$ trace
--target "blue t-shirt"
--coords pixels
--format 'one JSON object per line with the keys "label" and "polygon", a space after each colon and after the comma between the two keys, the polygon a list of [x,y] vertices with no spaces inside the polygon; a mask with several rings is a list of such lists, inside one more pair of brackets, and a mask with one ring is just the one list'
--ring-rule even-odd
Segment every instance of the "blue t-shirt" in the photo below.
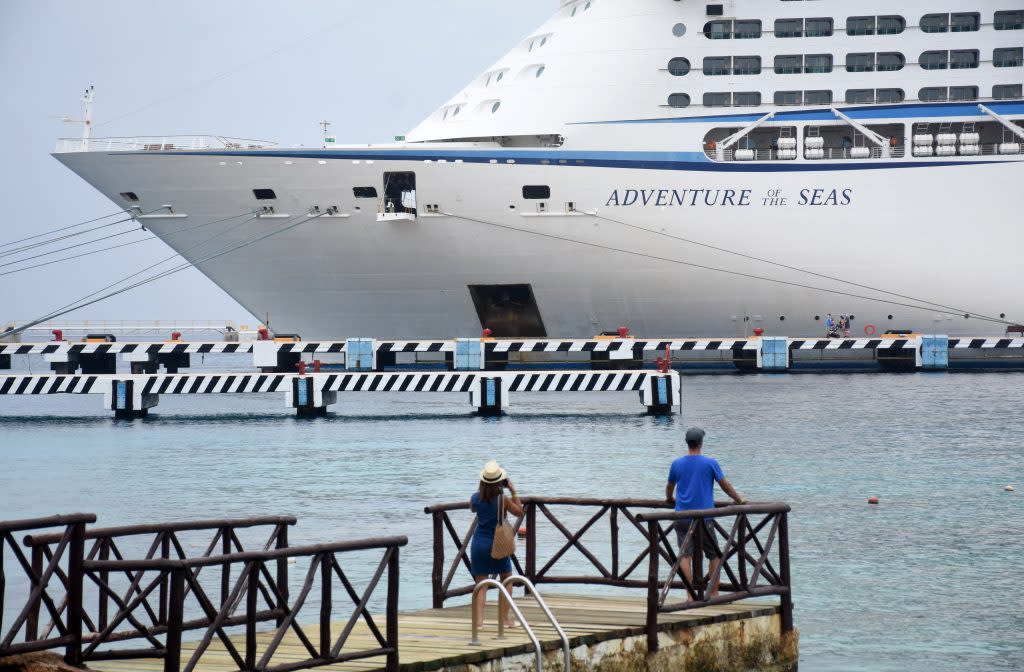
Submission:
{"label": "blue t-shirt", "polygon": [[668,482],[676,484],[676,501],[675,510],[697,510],[714,508],[714,482],[724,479],[722,470],[716,459],[700,455],[686,455],[677,459],[672,463],[668,477]]}

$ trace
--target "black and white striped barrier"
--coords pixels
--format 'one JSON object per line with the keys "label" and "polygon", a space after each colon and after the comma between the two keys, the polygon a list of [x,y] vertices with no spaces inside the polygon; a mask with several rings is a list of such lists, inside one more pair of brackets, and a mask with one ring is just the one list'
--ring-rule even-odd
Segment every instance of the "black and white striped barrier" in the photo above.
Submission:
{"label": "black and white striped barrier", "polygon": [[419,363],[418,356],[427,355],[435,362],[447,361],[451,370],[478,371],[505,367],[511,356],[542,355],[533,361],[557,361],[560,355],[575,355],[574,361],[584,366],[587,356],[594,368],[639,368],[643,362],[667,355],[676,363],[707,360],[709,353],[743,368],[762,370],[786,370],[796,361],[843,359],[843,353],[859,351],[881,362],[912,362],[918,368],[941,368],[942,356],[922,357],[925,348],[937,353],[945,342],[949,353],[968,360],[972,354],[984,359],[986,351],[999,351],[1024,360],[1024,338],[953,338],[929,335],[909,335],[905,337],[854,338],[803,338],[769,337],[709,339],[501,339],[397,340],[353,339],[338,341],[290,341],[220,342],[0,344],[0,368],[10,368],[10,355],[43,355],[56,373],[116,373],[115,356],[121,354],[130,364],[134,373],[155,373],[159,365],[171,373],[190,365],[190,355],[252,354],[254,366],[262,372],[292,373],[300,360],[337,355],[348,371],[382,371],[398,365]]}
{"label": "black and white striped barrier", "polygon": [[301,374],[265,373],[143,374],[121,375],[0,375],[0,395],[103,394],[105,407],[122,417],[140,417],[157,404],[161,395],[198,395],[283,393],[288,407],[295,408],[302,415],[320,415],[344,393],[468,393],[471,405],[482,414],[496,414],[508,408],[510,395],[514,393],[638,392],[643,405],[653,414],[669,414],[682,403],[678,372],[649,371],[466,372],[357,372]]}

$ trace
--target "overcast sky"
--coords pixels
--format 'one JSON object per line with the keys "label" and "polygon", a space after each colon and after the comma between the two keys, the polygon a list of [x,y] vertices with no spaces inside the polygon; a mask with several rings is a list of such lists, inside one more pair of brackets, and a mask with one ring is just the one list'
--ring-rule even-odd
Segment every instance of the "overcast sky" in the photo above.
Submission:
{"label": "overcast sky", "polygon": [[[81,91],[95,84],[94,135],[217,134],[273,140],[287,144],[318,144],[320,119],[331,120],[339,143],[388,141],[410,129],[533,30],[557,8],[556,0],[89,0],[0,0],[0,128],[6,136],[0,198],[5,207],[0,244],[113,212],[118,208],[49,156],[58,137],[79,136],[81,127],[60,123],[59,116],[81,117]],[[0,324],[37,317],[169,255],[170,249],[157,240],[1,277]],[[193,269],[82,310],[63,319],[227,319],[252,321],[242,308]],[[43,248],[0,258],[1,264],[54,248]],[[92,249],[85,247],[27,263],[38,263]],[[133,234],[94,246],[114,245],[137,236]],[[0,266],[1,273],[27,264]]]}

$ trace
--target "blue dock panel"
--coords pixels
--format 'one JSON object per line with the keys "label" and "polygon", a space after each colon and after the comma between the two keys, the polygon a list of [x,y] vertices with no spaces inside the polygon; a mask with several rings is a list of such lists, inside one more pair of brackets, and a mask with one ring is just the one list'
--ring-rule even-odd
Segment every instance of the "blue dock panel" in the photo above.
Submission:
{"label": "blue dock panel", "polygon": [[455,370],[479,370],[483,369],[483,363],[481,341],[480,339],[467,339],[461,338],[456,340],[455,347],[454,366]]}
{"label": "blue dock panel", "polygon": [[928,370],[944,370],[948,369],[949,363],[949,340],[948,336],[942,335],[923,335],[921,338],[920,353],[921,363],[921,368]]}
{"label": "blue dock panel", "polygon": [[763,337],[761,340],[761,369],[767,371],[783,371],[789,369],[789,358],[788,339],[784,337]]}
{"label": "blue dock panel", "polygon": [[130,381],[115,381],[114,408],[111,410],[129,410],[131,407],[131,400]]}
{"label": "blue dock panel", "polygon": [[374,339],[360,338],[348,339],[346,343],[346,369],[357,371],[371,371],[374,367],[374,356],[375,344]]}

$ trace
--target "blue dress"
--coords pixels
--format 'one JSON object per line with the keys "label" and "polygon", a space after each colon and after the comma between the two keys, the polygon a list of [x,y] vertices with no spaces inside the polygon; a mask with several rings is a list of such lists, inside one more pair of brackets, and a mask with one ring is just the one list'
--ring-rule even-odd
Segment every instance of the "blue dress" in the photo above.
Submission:
{"label": "blue dress", "polygon": [[481,501],[478,491],[471,496],[471,507],[476,512],[478,524],[471,542],[470,555],[473,577],[513,572],[511,557],[500,559],[492,559],[491,554],[495,530],[498,520],[499,503],[504,495],[500,495],[490,502]]}

